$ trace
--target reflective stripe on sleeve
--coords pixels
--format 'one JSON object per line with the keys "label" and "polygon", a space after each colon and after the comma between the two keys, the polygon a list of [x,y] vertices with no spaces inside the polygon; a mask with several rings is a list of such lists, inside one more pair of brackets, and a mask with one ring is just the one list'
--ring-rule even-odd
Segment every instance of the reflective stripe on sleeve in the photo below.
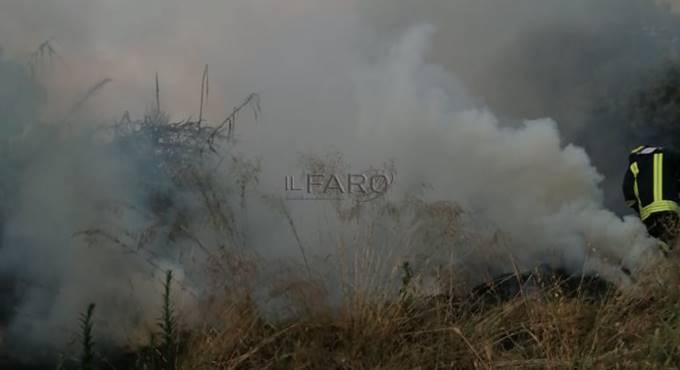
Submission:
{"label": "reflective stripe on sleeve", "polygon": [[666,211],[676,212],[676,213],[680,214],[680,205],[673,201],[661,200],[663,201],[656,201],[645,207],[641,208],[640,213],[640,217],[643,221],[654,213]]}

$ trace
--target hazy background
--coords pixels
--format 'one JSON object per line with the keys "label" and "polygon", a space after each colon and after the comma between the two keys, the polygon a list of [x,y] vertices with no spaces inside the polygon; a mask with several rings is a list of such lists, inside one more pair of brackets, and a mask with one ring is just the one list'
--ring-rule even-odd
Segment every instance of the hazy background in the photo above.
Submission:
{"label": "hazy background", "polygon": [[[177,1],[7,1],[3,2],[0,29],[5,54],[24,59],[43,41],[51,38],[63,57],[63,65],[48,78],[61,92],[51,95],[51,102],[63,105],[103,76],[115,79],[98,97],[97,115],[116,116],[122,111],[141,112],[152,103],[153,73],[158,72],[162,82],[164,109],[182,115],[197,114],[197,93],[203,64],[210,64],[212,85],[209,113],[217,119],[248,91],[257,89],[270,97],[269,121],[285,122],[290,141],[301,136],[303,131],[321,130],[310,137],[333,136],[328,130],[338,129],[350,104],[337,102],[349,95],[349,74],[359,58],[372,58],[391,46],[409,26],[424,23],[434,26],[433,47],[426,57],[463,82],[472,97],[508,121],[549,117],[555,118],[565,139],[586,146],[597,167],[606,175],[605,186],[608,205],[622,212],[617,190],[625,149],[631,144],[625,136],[626,122],[592,123],[593,112],[607,95],[634,89],[643,75],[677,54],[678,25],[674,14],[648,0],[600,1],[522,0],[510,3],[485,0],[427,1],[416,4],[406,1],[290,1],[284,2],[200,1],[189,4]],[[295,104],[283,104],[282,94],[295,98]]]}
{"label": "hazy background", "polygon": [[[250,92],[260,93],[264,111],[257,121],[245,116],[236,126],[241,155],[261,159],[260,193],[282,195],[284,176],[299,172],[299,154],[340,152],[351,169],[360,170],[394,159],[397,175],[393,198],[426,188],[426,199],[459,203],[470,215],[468,226],[483,234],[502,232],[522,268],[545,262],[580,270],[589,255],[631,265],[650,244],[638,219],[622,219],[610,210],[625,212],[620,194],[620,180],[627,162],[627,151],[641,139],[669,136],[657,128],[632,126],[618,111],[666,65],[677,57],[680,23],[670,9],[646,0],[546,0],[490,1],[320,0],[141,1],[123,0],[4,0],[0,6],[0,41],[4,56],[0,65],[0,125],[6,152],[0,172],[20,190],[0,193],[4,207],[0,248],[0,273],[28,281],[26,298],[8,305],[14,313],[8,332],[32,342],[60,342],[46,333],[71,325],[72,319],[89,301],[105,302],[102,317],[116,316],[117,326],[109,333],[121,342],[131,336],[128,329],[148,320],[141,308],[153,306],[158,273],[115,254],[72,241],[74,232],[95,224],[115,225],[121,229],[140,228],[144,220],[132,214],[110,219],[97,206],[103,197],[145,208],[135,185],[149,176],[128,166],[139,158],[101,148],[83,133],[120,117],[126,109],[135,117],[149,111],[154,103],[154,75],[159,73],[161,108],[177,119],[198,116],[202,65],[209,64],[210,88],[206,117],[217,122]],[[266,258],[299,257],[299,249],[285,220],[265,205],[253,203],[247,214],[248,244]],[[336,224],[321,217],[327,210],[316,202],[288,204],[306,245],[316,257],[332,253],[338,245],[317,242],[319,230]],[[21,70],[37,47],[48,38],[59,56],[32,80]],[[422,239],[402,245],[406,231],[399,229],[382,239],[390,257],[414,252],[434,256]],[[74,117],[67,113],[90,86],[104,78],[113,79]],[[172,251],[181,250],[181,242],[155,262],[184,271]],[[466,262],[468,245],[451,244],[444,253]],[[218,236],[205,232],[205,239],[219,243]],[[89,280],[94,273],[105,289]],[[333,230],[346,237],[355,230]]]}

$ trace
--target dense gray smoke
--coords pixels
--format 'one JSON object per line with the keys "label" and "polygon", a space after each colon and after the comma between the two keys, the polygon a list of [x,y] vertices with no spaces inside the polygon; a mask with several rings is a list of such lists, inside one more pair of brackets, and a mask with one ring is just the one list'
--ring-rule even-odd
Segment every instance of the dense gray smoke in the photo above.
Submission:
{"label": "dense gray smoke", "polygon": [[677,59],[680,25],[675,14],[651,1],[628,0],[620,1],[598,1],[524,0],[509,2],[463,0],[448,2],[432,0],[417,4],[406,1],[380,1],[363,3],[366,22],[375,25],[381,35],[390,34],[414,22],[425,22],[435,26],[434,45],[430,58],[454,73],[464,81],[473,95],[481,99],[498,115],[510,119],[551,117],[556,120],[565,141],[574,142],[586,148],[594,163],[605,176],[604,187],[607,206],[618,211],[626,211],[620,199],[621,168],[625,168],[627,151],[646,139],[664,140],[664,134],[650,135],[651,127],[632,128],[632,117],[619,113],[635,103],[631,98],[668,62]]}
{"label": "dense gray smoke", "polygon": [[[0,4],[0,40],[6,55],[0,64],[0,278],[13,288],[0,293],[0,345],[64,347],[64,334],[89,302],[97,302],[108,339],[117,343],[136,342],[157,314],[163,271],[173,269],[182,288],[178,301],[192,308],[207,293],[208,279],[200,267],[229,246],[242,247],[272,262],[284,257],[321,270],[347,246],[353,258],[376,258],[383,265],[376,280],[394,279],[394,266],[406,258],[424,259],[421,270],[452,261],[478,275],[512,270],[508,255],[522,269],[544,262],[577,271],[636,266],[653,245],[637,218],[620,218],[605,206],[618,203],[618,179],[632,135],[627,125],[597,115],[597,105],[613,92],[634,88],[675,52],[680,23],[671,12],[647,0],[589,1],[526,0],[501,3],[494,1],[393,1],[299,0],[163,1],[65,0],[58,1],[10,0]],[[255,120],[243,113],[235,126],[236,144],[206,150],[211,156],[199,163],[212,170],[208,179],[198,176],[188,183],[170,181],[166,171],[176,158],[158,160],[156,147],[143,140],[131,145],[103,128],[128,111],[132,117],[147,114],[168,125],[154,106],[154,73],[159,72],[161,108],[178,120],[198,117],[204,63],[211,65],[205,119],[218,122],[253,89],[262,96],[264,112]],[[360,215],[346,222],[338,210],[353,202],[285,201],[284,177],[301,174],[300,157],[328,158],[327,153],[340,153],[337,164],[346,174],[394,163],[395,181],[387,196],[359,206]],[[447,202],[461,208],[460,227],[467,236],[435,241],[419,209],[402,206],[414,197],[423,202]],[[21,63],[36,60],[30,53],[48,37],[58,54],[31,77]],[[108,77],[113,80],[71,115],[72,107],[93,84]],[[238,181],[258,171],[257,191]],[[215,210],[204,205],[222,201],[236,211]],[[404,217],[393,217],[393,209],[402,210]],[[493,259],[495,247],[504,257]]]}

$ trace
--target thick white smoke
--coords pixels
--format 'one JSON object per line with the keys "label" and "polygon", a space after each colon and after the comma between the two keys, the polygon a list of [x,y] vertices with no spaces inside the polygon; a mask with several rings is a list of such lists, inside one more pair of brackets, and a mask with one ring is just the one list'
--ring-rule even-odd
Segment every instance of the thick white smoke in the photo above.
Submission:
{"label": "thick white smoke", "polygon": [[[151,104],[154,71],[160,71],[162,108],[181,116],[196,115],[202,63],[211,64],[210,118],[217,118],[254,88],[262,95],[264,112],[257,123],[245,118],[236,125],[240,154],[261,159],[260,193],[283,197],[284,176],[297,174],[299,153],[340,152],[353,171],[393,160],[398,173],[389,199],[398,199],[427,185],[426,199],[458,203],[470,217],[465,226],[481,234],[503,233],[506,250],[523,269],[545,262],[575,270],[589,269],[588,256],[615,266],[622,263],[634,268],[639,256],[652,247],[641,223],[632,217],[623,220],[604,208],[600,175],[583,149],[561,139],[557,121],[547,118],[507,122],[484,103],[488,98],[474,93],[485,89],[466,89],[467,69],[436,61],[432,54],[467,54],[465,40],[459,39],[451,51],[439,40],[429,49],[437,29],[427,25],[392,28],[389,37],[365,18],[363,3],[340,1],[244,1],[154,1],[150,6],[136,1],[66,0],[56,3],[11,0],[0,6],[0,35],[19,34],[7,41],[9,50],[19,52],[49,36],[55,36],[65,62],[54,67],[48,103],[59,104],[61,92],[82,90],[103,75],[114,81],[90,102],[89,114],[73,119],[78,122],[102,121],[129,109],[140,114]],[[127,153],[103,150],[76,126],[33,148],[22,148],[28,153],[18,177],[20,191],[5,217],[0,248],[0,273],[26,281],[9,332],[32,342],[41,340],[54,344],[62,339],[57,330],[73,324],[78,313],[92,300],[99,304],[101,317],[114,324],[106,330],[116,341],[123,341],[158,311],[161,269],[173,268],[182,282],[200,291],[202,280],[190,277],[193,267],[183,265],[178,253],[194,242],[181,243],[149,258],[159,269],[112,246],[89,245],[73,234],[91,227],[138,232],[148,220],[136,212],[111,212],[111,203],[145,207],[135,186],[149,174],[129,170]],[[251,193],[245,218],[246,244],[269,261],[284,256],[300,260],[300,248],[287,220]],[[321,258],[337,251],[337,245],[318,243],[320,233],[348,234],[341,223],[326,220],[322,202],[289,202],[288,206],[308,255]],[[447,246],[458,263],[476,265],[479,253],[468,253],[471,246],[460,240]],[[388,251],[392,245],[381,246],[389,263],[409,253],[428,254],[427,244],[415,242],[407,246],[422,249]],[[218,248],[221,234],[207,231],[202,219],[191,225],[209,248]],[[506,260],[491,261],[494,270],[513,270]],[[27,137],[43,129],[34,125],[30,131],[14,130],[12,135]],[[585,17],[587,5],[567,7]],[[231,173],[220,172],[219,184],[228,183]],[[516,9],[525,19],[532,7]],[[399,230],[395,239],[409,236],[409,230]],[[391,9],[404,18],[406,7]],[[549,12],[559,20],[558,4]],[[42,7],[74,10],[49,12]],[[493,86],[493,80],[484,79],[484,87]],[[485,45],[475,44],[469,47],[484,50]],[[510,92],[500,100],[514,100]],[[155,253],[165,246],[153,245]],[[31,6],[40,12],[26,12]]]}
{"label": "thick white smoke", "polygon": [[543,261],[578,270],[592,250],[616,264],[629,255],[637,255],[649,247],[642,224],[631,217],[622,222],[614,213],[604,210],[599,185],[602,177],[592,165],[584,150],[568,143],[561,142],[556,123],[549,119],[528,121],[517,127],[505,127],[487,108],[470,106],[459,84],[441,68],[425,63],[425,56],[432,29],[428,27],[415,27],[384,59],[358,75],[357,82],[359,144],[351,152],[361,156],[351,159],[370,158],[395,158],[399,172],[398,187],[408,190],[422,181],[433,186],[429,198],[453,201],[475,215],[478,220],[509,234],[512,254],[523,267]]}

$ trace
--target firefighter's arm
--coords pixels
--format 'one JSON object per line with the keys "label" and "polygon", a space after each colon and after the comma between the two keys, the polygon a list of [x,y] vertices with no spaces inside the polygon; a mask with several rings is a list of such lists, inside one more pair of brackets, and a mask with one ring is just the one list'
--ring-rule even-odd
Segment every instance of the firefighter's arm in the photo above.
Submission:
{"label": "firefighter's arm", "polygon": [[623,186],[622,188],[625,201],[627,205],[637,211],[637,199],[634,192],[634,177],[632,171],[628,168],[624,177]]}

